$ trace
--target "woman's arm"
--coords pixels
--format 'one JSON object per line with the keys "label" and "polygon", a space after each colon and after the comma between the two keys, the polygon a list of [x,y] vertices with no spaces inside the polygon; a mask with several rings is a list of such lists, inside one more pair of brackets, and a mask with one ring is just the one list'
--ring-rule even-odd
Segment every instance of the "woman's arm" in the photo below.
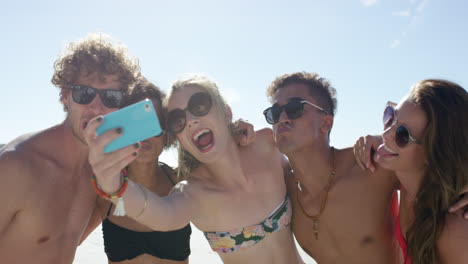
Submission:
{"label": "woman's arm", "polygon": [[[182,183],[175,186],[175,191],[170,195],[166,197],[160,197],[142,186],[129,181],[128,186],[122,197],[124,204],[125,214],[152,229],[162,231],[173,230],[181,228],[189,223],[191,214],[192,202],[187,196],[186,186]],[[91,120],[85,130],[85,139],[88,145],[89,151],[89,155],[88,160],[96,178],[96,187],[106,194],[118,192],[124,186],[121,177],[121,171],[137,157],[140,146],[139,144],[132,145],[109,153],[104,153],[104,146],[116,138],[119,137],[122,131],[118,129],[106,132],[98,137],[95,132],[97,127],[102,123],[104,117],[98,117]],[[111,201],[116,204],[116,211],[119,207],[118,198],[115,198]]]}
{"label": "woman's arm", "polygon": [[[168,196],[164,197],[160,197],[143,186],[137,184],[130,181],[127,189],[123,196],[124,203],[127,216],[130,217],[154,230],[163,231],[169,231],[179,229],[187,225],[191,219],[193,204],[193,200],[189,199],[189,195],[186,189],[187,185],[186,181],[181,182],[176,185]],[[117,199],[113,199],[113,203],[117,203]]]}

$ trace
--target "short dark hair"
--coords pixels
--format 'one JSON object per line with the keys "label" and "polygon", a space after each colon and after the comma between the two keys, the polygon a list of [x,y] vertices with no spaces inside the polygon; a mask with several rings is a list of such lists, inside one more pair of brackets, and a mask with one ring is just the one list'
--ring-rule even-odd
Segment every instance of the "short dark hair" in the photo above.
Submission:
{"label": "short dark hair", "polygon": [[293,84],[303,84],[307,86],[309,91],[309,94],[314,97],[319,105],[327,111],[330,115],[334,116],[336,112],[337,104],[337,100],[336,89],[332,87],[330,83],[326,78],[320,77],[317,73],[299,72],[294,72],[296,73],[285,74],[276,78],[270,85],[267,89],[267,97],[271,100],[275,93],[286,86]]}

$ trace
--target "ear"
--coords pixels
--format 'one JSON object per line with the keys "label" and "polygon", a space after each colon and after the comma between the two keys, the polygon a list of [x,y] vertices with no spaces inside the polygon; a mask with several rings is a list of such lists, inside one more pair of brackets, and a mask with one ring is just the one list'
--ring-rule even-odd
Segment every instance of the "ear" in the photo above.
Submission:
{"label": "ear", "polygon": [[331,131],[332,127],[333,127],[334,117],[330,115],[327,115],[322,118],[321,128],[320,128],[322,133],[327,134]]}
{"label": "ear", "polygon": [[225,119],[229,125],[232,121],[232,111],[231,107],[227,104],[225,104]]}
{"label": "ear", "polygon": [[65,89],[62,88],[60,92],[60,100],[63,105],[66,112],[68,112],[69,107],[70,97],[71,95],[69,90]]}

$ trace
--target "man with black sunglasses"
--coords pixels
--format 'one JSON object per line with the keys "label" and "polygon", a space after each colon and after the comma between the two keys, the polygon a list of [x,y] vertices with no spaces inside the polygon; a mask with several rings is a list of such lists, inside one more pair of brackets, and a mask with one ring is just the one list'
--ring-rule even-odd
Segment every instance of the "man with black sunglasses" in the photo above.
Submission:
{"label": "man with black sunglasses", "polygon": [[392,206],[396,203],[394,190],[397,181],[393,174],[379,169],[376,176],[361,170],[356,162],[351,148],[335,149],[330,146],[329,136],[333,125],[336,108],[336,93],[327,80],[314,73],[298,72],[281,76],[272,82],[267,91],[268,96],[273,105],[264,111],[267,122],[273,125],[274,136],[278,149],[288,157],[293,173],[285,176],[289,194],[293,204],[293,231],[297,240],[303,249],[319,263],[401,263],[401,258],[393,230]]}
{"label": "man with black sunglasses", "polygon": [[[93,34],[80,41],[69,45],[67,51],[54,63],[55,71],[51,82],[60,89],[60,99],[67,114],[63,122],[55,126],[36,133],[19,137],[2,148],[0,152],[0,169],[2,181],[0,185],[0,252],[1,263],[72,263],[77,246],[101,221],[96,205],[96,195],[89,180],[92,174],[88,161],[88,149],[83,137],[83,132],[90,119],[117,110],[122,103],[129,88],[141,73],[137,61],[128,55],[125,47],[100,34]],[[112,132],[118,135],[118,131]]]}

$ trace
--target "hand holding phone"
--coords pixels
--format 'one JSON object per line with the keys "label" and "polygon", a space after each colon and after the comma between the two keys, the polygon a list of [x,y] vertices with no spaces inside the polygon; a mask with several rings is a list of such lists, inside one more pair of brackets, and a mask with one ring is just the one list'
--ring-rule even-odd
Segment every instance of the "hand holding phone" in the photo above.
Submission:
{"label": "hand holding phone", "polygon": [[146,99],[144,100],[133,104],[111,113],[104,116],[103,123],[95,130],[98,136],[112,129],[115,129],[119,127],[123,130],[121,136],[115,139],[105,146],[104,153],[108,153],[146,139],[155,136],[159,136],[163,132],[161,127],[154,107],[150,99]]}

